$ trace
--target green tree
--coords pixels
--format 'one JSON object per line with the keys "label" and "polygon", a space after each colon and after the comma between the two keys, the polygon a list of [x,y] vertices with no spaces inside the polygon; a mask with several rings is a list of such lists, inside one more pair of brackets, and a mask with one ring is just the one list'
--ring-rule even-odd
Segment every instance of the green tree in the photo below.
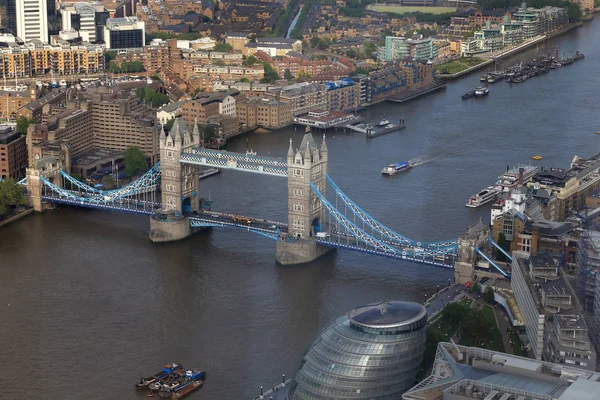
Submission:
{"label": "green tree", "polygon": [[576,3],[569,3],[567,9],[568,17],[570,22],[576,22],[580,21],[582,17],[582,13],[580,5]]}
{"label": "green tree", "polygon": [[231,52],[233,49],[232,45],[231,45],[227,43],[217,43],[214,47],[214,51],[219,52]]}
{"label": "green tree", "polygon": [[268,62],[263,62],[264,70],[264,78],[259,82],[264,83],[272,83],[280,79],[279,75],[278,74],[272,67]]}
{"label": "green tree", "polygon": [[349,49],[345,52],[346,56],[347,56],[351,58],[356,58],[357,56],[357,51],[354,49]]}
{"label": "green tree", "polygon": [[145,170],[147,167],[147,161],[142,151],[138,147],[134,146],[129,146],[125,152],[124,157],[125,173],[129,178],[141,170]]}
{"label": "green tree", "polygon": [[249,79],[244,77],[240,79],[239,82],[249,82]]}
{"label": "green tree", "polygon": [[472,287],[471,290],[472,293],[480,293],[481,289],[479,283],[475,282]]}
{"label": "green tree", "polygon": [[456,323],[457,321],[461,321],[468,311],[470,307],[466,304],[458,302],[453,302],[455,303],[451,303],[444,307],[443,318],[446,323]]}
{"label": "green tree", "polygon": [[294,78],[291,72],[287,67],[284,72],[284,79],[289,80],[295,79]]}
{"label": "green tree", "polygon": [[117,55],[117,52],[115,51],[105,51],[104,53],[105,61],[105,65],[109,65],[111,61],[115,59]]}
{"label": "green tree", "polygon": [[491,303],[495,302],[494,301],[494,292],[491,286],[486,286],[486,288],[483,294],[483,296],[486,302]]}
{"label": "green tree", "polygon": [[252,55],[251,55],[246,58],[245,62],[247,66],[251,66],[257,63],[258,61],[256,57]]}
{"label": "green tree", "polygon": [[485,317],[481,311],[473,309],[469,309],[461,321],[461,325],[462,329],[466,335],[475,338],[486,336],[490,329],[488,325]]}
{"label": "green tree", "polygon": [[16,127],[17,132],[24,136],[27,135],[27,130],[29,126],[30,125],[35,123],[34,119],[29,119],[21,115],[17,120],[17,124]]}
{"label": "green tree", "polygon": [[315,36],[310,39],[310,44],[313,48],[317,47],[321,40],[319,37]]}
{"label": "green tree", "polygon": [[22,206],[27,204],[27,200],[25,196],[23,187],[10,178],[0,181],[0,216],[4,216],[8,214],[11,208],[15,206]]}
{"label": "green tree", "polygon": [[[510,242],[507,241],[504,233],[500,232],[498,236],[498,245],[507,252],[511,251],[510,250]],[[498,249],[496,249],[496,260],[505,262],[507,258],[506,257],[503,252]]]}
{"label": "green tree", "polygon": [[108,188],[112,188],[115,184],[115,181],[112,175],[108,174],[110,175],[105,175],[102,180],[103,185]]}
{"label": "green tree", "polygon": [[415,32],[413,29],[409,29],[404,35],[405,38],[409,38],[413,36]]}

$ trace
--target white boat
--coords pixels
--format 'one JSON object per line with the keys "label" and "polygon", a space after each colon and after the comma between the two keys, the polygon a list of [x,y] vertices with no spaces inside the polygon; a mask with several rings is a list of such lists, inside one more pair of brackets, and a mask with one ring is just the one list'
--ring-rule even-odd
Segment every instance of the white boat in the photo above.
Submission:
{"label": "white boat", "polygon": [[517,186],[519,182],[520,169],[523,169],[523,185],[530,181],[535,174],[540,169],[534,166],[528,165],[523,166],[519,166],[511,169],[507,166],[506,172],[501,175],[498,179],[495,185],[496,190],[503,192],[508,192]]}
{"label": "white boat", "polygon": [[67,84],[66,80],[63,79],[59,81],[59,85],[62,87],[66,87],[67,85]]}
{"label": "white boat", "polygon": [[390,121],[386,119],[385,115],[383,115],[382,120],[376,125],[379,127],[384,127],[389,125],[390,123]]}
{"label": "white boat", "polygon": [[475,95],[476,97],[480,97],[485,96],[489,94],[489,88],[485,87],[477,87],[475,91]]}
{"label": "white boat", "polygon": [[467,207],[475,208],[490,202],[500,193],[495,187],[489,186],[478,193],[470,197],[466,204]]}

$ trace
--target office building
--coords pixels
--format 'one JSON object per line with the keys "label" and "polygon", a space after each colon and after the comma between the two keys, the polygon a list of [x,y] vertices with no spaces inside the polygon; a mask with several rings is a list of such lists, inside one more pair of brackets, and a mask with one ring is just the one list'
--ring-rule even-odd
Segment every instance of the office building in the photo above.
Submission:
{"label": "office building", "polygon": [[107,49],[143,48],[145,44],[145,22],[139,20],[135,17],[124,17],[122,18],[109,18],[105,24],[103,38]]}
{"label": "office building", "polygon": [[440,342],[438,346],[431,374],[422,381],[402,395],[402,400],[469,400],[473,399],[492,400],[597,400],[600,392],[600,374],[572,367],[566,364],[539,361],[486,349]]}
{"label": "office building", "polygon": [[48,13],[49,0],[16,0],[16,35],[24,41],[39,40],[45,43],[49,42]]}
{"label": "office building", "polygon": [[62,30],[67,31],[73,29],[77,31],[82,41],[94,42],[98,41],[97,32],[96,12],[101,13],[105,10],[101,3],[97,5],[93,3],[82,3],[68,4],[62,4],[61,8],[62,24]]}
{"label": "office building", "polygon": [[19,134],[12,125],[0,125],[0,179],[11,178],[16,181],[24,177],[28,161],[27,158],[27,152],[26,137]]}
{"label": "office building", "polygon": [[577,308],[576,299],[569,286],[559,274],[558,262],[554,258],[550,252],[541,251],[531,256],[518,251],[513,253],[511,286],[520,310],[523,316],[526,333],[529,343],[527,347],[534,359],[552,362],[570,364],[575,367],[595,371],[596,363],[596,354],[589,337],[587,325]]}
{"label": "office building", "polygon": [[426,338],[427,310],[420,304],[395,301],[387,301],[353,309],[348,315],[337,320],[317,337],[308,348],[291,383],[289,394],[290,400],[337,399],[399,399],[404,391],[413,383],[422,361]]}

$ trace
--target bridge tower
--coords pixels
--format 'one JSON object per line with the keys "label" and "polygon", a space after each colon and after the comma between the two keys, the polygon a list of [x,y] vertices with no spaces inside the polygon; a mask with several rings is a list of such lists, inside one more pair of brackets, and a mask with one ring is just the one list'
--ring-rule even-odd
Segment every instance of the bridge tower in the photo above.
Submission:
{"label": "bridge tower", "polygon": [[470,281],[473,281],[475,273],[475,265],[478,259],[477,255],[474,251],[475,247],[480,248],[485,245],[487,245],[487,241],[489,234],[489,228],[483,224],[481,220],[480,220],[468,228],[465,234],[461,235],[458,240],[458,258],[455,264],[455,283],[463,284]]}
{"label": "bridge tower", "polygon": [[288,170],[288,233],[280,235],[277,245],[276,258],[279,263],[285,265],[300,264],[312,261],[329,250],[316,244],[316,232],[326,231],[325,220],[325,208],[310,187],[310,183],[316,186],[321,193],[325,194],[326,188],[326,182],[328,151],[324,135],[320,147],[315,141],[308,128],[299,147],[294,151],[292,139],[287,156]]}
{"label": "bridge tower", "polygon": [[63,187],[60,172],[63,165],[63,161],[50,156],[39,159],[39,154],[32,163],[26,170],[27,194],[29,205],[33,207],[35,211],[41,212],[44,208],[43,192],[44,186],[43,182],[41,180],[42,177],[46,179],[50,182],[59,187]]}
{"label": "bridge tower", "polygon": [[155,242],[162,242],[178,240],[188,236],[191,232],[188,219],[185,217],[185,213],[199,211],[200,205],[198,189],[199,185],[199,174],[197,166],[181,164],[179,160],[182,153],[189,152],[192,148],[200,145],[200,136],[197,124],[195,124],[192,132],[181,118],[177,118],[174,123],[168,136],[162,128],[159,139],[161,178],[161,190],[162,210],[151,215],[150,232],[150,239]]}

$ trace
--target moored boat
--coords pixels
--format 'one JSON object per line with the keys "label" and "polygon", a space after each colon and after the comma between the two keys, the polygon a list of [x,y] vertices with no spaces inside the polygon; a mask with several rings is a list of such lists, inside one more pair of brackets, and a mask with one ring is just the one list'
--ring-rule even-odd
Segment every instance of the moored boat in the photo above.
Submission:
{"label": "moored boat", "polygon": [[543,157],[539,155],[535,155],[531,157],[533,158],[531,159],[537,160],[541,160]]}
{"label": "moored boat", "polygon": [[182,391],[188,386],[204,377],[205,373],[199,370],[187,370],[184,376],[180,378],[176,381],[171,384],[167,385],[163,385],[159,392],[159,396],[165,398],[172,398],[174,394]]}
{"label": "moored boat", "polygon": [[491,201],[500,193],[494,186],[489,186],[478,193],[470,197],[466,204],[467,207],[474,208],[478,207]]}
{"label": "moored boat", "polygon": [[485,96],[489,94],[489,88],[485,87],[477,87],[475,91],[475,96],[477,97],[481,97]]}
{"label": "moored boat", "polygon": [[191,383],[183,388],[179,391],[175,392],[172,396],[172,399],[180,399],[186,396],[192,392],[198,389],[203,386],[203,382],[202,380],[198,380],[198,381],[191,382]]}
{"label": "moored boat", "polygon": [[139,382],[135,383],[136,389],[140,390],[148,388],[151,383],[158,382],[167,377],[174,372],[181,369],[181,365],[174,363],[165,365],[161,371],[151,376],[147,377],[142,377]]}
{"label": "moored boat", "polygon": [[469,99],[475,96],[475,91],[473,90],[462,95],[462,99],[465,100]]}

